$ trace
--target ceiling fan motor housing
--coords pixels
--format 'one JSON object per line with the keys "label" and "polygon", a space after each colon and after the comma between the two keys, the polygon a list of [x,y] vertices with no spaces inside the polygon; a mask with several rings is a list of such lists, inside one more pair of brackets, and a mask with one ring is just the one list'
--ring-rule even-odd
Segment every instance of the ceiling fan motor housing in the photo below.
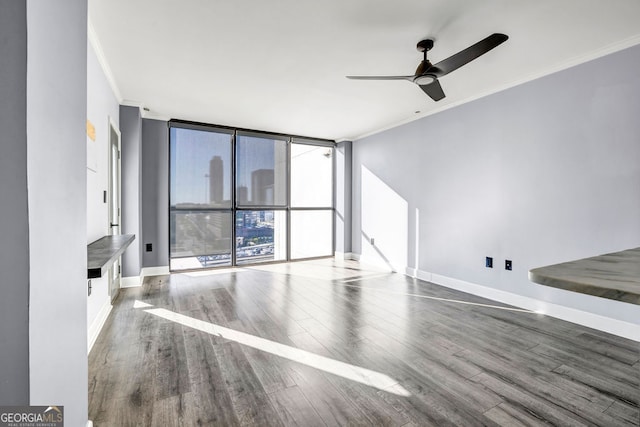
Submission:
{"label": "ceiling fan motor housing", "polygon": [[419,64],[414,74],[416,76],[420,76],[426,73],[431,69],[433,68],[433,66],[430,61],[425,59]]}

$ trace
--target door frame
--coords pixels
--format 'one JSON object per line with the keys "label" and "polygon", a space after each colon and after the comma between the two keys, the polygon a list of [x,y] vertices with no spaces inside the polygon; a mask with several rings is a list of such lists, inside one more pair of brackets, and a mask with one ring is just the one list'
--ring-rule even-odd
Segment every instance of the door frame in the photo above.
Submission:
{"label": "door frame", "polygon": [[[108,161],[107,182],[107,233],[110,235],[118,235],[122,233],[122,208],[121,204],[122,196],[121,169],[121,133],[115,121],[109,115],[107,126],[108,131],[107,140],[107,157]],[[112,303],[118,295],[121,284],[121,256],[111,266],[108,273],[108,286],[110,299]],[[117,157],[115,160],[111,150],[115,142],[117,145]],[[115,181],[113,176],[114,166],[113,161],[116,160],[116,174]],[[115,218],[113,217],[114,207],[114,199],[116,205],[117,211]],[[112,140],[115,134],[117,141]],[[114,189],[116,194],[114,198]]]}

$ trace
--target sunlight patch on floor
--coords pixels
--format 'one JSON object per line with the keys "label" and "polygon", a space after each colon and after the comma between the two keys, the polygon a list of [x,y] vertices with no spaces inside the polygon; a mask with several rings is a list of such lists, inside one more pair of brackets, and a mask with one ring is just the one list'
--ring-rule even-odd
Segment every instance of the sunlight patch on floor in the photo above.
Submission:
{"label": "sunlight patch on floor", "polygon": [[394,273],[388,272],[386,273],[377,274],[363,275],[358,275],[358,276],[342,280],[342,283],[356,282],[359,281],[367,279],[367,280],[374,279],[384,278],[389,277],[390,274],[396,274]]}
{"label": "sunlight patch on floor", "polygon": [[246,271],[242,268],[238,267],[230,267],[228,268],[205,269],[200,271],[182,272],[177,272],[176,274],[184,275],[190,277],[202,277],[235,273]]}
{"label": "sunlight patch on floor", "polygon": [[535,314],[542,314],[538,311],[535,311],[524,309],[488,304],[478,303],[467,301],[437,297],[417,294],[400,292],[384,289],[349,284],[347,280],[343,281],[343,286],[361,289],[369,291],[380,292],[390,294],[420,298],[453,303],[496,309],[502,309],[500,310]]}
{"label": "sunlight patch on floor", "polygon": [[136,300],[133,307],[144,308],[145,312],[180,324],[194,329],[248,346],[296,362],[372,387],[401,396],[407,397],[412,395],[395,380],[384,374],[319,355],[300,349],[286,345],[204,321],[161,308],[148,308],[153,306]]}
{"label": "sunlight patch on floor", "polygon": [[153,305],[137,300],[135,300],[133,306],[133,308],[149,308],[153,307]]}
{"label": "sunlight patch on floor", "polygon": [[388,269],[367,266],[363,268],[360,264],[350,264],[348,261],[339,261],[332,258],[319,260],[289,263],[260,265],[255,265],[244,267],[248,269],[269,272],[279,274],[285,274],[294,276],[327,281],[375,277],[381,274],[389,273]]}

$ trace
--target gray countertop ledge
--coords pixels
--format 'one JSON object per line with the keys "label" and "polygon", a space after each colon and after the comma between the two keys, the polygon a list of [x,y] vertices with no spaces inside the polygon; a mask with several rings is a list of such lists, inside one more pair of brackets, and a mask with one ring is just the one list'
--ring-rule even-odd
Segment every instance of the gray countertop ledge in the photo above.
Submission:
{"label": "gray countertop ledge", "polygon": [[610,299],[633,304],[640,305],[640,247],[617,252],[558,264],[533,269],[529,271],[529,280],[535,283],[571,291]]}
{"label": "gray countertop ledge", "polygon": [[91,243],[87,246],[88,268],[88,279],[97,278],[102,277],[115,261],[135,239],[135,235],[130,234],[126,235],[115,235],[105,236]]}

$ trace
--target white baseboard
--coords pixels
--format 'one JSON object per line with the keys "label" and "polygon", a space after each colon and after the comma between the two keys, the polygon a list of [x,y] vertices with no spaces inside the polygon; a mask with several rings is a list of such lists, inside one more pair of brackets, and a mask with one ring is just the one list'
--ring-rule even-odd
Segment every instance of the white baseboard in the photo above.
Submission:
{"label": "white baseboard", "polygon": [[120,287],[123,288],[128,288],[137,287],[141,286],[142,281],[140,276],[132,276],[130,277],[122,277]]}
{"label": "white baseboard", "polygon": [[416,275],[418,279],[486,298],[560,319],[640,342],[640,325],[635,324],[564,306],[480,285],[436,274],[418,270]]}
{"label": "white baseboard", "polygon": [[170,266],[161,266],[157,267],[150,267],[142,268],[140,277],[143,278],[149,276],[166,275],[170,274],[169,267]]}
{"label": "white baseboard", "polygon": [[99,334],[111,311],[112,306],[108,297],[98,313],[96,317],[88,329],[88,352],[89,354]]}

